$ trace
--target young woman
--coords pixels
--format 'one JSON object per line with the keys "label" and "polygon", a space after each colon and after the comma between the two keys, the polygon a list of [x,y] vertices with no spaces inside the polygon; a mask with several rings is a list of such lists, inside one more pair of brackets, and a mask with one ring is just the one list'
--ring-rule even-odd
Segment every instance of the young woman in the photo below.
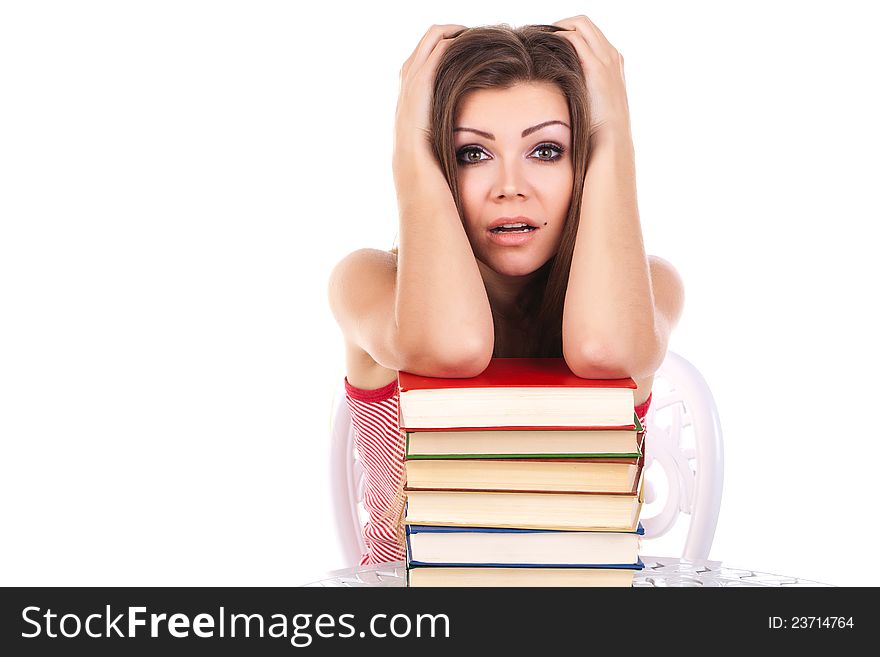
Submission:
{"label": "young woman", "polygon": [[367,549],[361,564],[404,559],[400,517],[404,443],[397,426],[397,371],[444,377],[472,377],[484,370],[491,357],[564,357],[572,372],[586,378],[634,378],[636,412],[643,420],[649,407],[653,376],[665,357],[670,333],[681,315],[684,297],[681,280],[669,262],[645,254],[637,208],[633,150],[622,58],[588,17],[578,16],[554,24],[514,28],[504,25],[468,29],[459,25],[432,25],[401,69],[392,164],[400,211],[399,248],[386,251],[363,249],[346,256],[332,271],[329,289],[330,305],[344,335],[347,361],[346,392],[366,480],[365,505],[371,517],[363,532]]}

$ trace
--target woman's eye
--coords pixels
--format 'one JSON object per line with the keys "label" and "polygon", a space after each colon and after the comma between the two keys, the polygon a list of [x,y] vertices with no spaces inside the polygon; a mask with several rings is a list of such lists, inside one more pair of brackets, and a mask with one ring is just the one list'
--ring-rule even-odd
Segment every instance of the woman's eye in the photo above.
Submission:
{"label": "woman's eye", "polygon": [[[478,156],[485,154],[484,150],[473,147],[464,147],[458,151],[458,160],[464,164],[476,164],[484,159]],[[475,155],[478,157],[471,157],[471,155]]]}
{"label": "woman's eye", "polygon": [[541,144],[535,148],[534,152],[548,152],[552,153],[554,151],[558,154],[554,157],[552,156],[546,157],[539,157],[538,160],[551,161],[559,160],[564,152],[564,148],[555,144],[547,143],[545,144]]}

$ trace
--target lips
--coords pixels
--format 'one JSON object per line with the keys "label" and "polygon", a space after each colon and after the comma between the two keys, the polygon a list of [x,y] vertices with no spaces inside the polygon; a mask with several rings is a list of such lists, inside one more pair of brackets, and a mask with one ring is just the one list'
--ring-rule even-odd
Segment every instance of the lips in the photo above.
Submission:
{"label": "lips", "polygon": [[489,242],[498,246],[509,247],[515,247],[522,246],[529,243],[534,240],[538,229],[528,231],[504,233],[487,232]]}
{"label": "lips", "polygon": [[500,217],[492,221],[489,225],[487,229],[492,230],[506,224],[519,224],[523,223],[528,226],[536,229],[540,227],[538,221],[526,216],[518,216],[514,217]]}

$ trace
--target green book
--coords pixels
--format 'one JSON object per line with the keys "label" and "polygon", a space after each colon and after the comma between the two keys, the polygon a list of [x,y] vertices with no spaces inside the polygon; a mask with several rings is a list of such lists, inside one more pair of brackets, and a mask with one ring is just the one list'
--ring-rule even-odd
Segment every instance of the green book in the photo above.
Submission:
{"label": "green book", "polygon": [[506,428],[421,430],[403,431],[406,435],[406,458],[411,460],[422,459],[462,459],[489,458],[494,459],[627,458],[638,458],[642,456],[645,430],[634,412],[634,429],[585,428],[573,429],[514,429]]}

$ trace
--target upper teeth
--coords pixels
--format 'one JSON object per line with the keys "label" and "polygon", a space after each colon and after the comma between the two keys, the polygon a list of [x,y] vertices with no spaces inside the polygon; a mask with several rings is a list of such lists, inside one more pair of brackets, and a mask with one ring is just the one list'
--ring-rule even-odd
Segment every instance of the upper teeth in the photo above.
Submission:
{"label": "upper teeth", "polygon": [[499,227],[502,227],[509,228],[524,227],[529,226],[525,223],[515,223],[511,224],[504,224]]}

